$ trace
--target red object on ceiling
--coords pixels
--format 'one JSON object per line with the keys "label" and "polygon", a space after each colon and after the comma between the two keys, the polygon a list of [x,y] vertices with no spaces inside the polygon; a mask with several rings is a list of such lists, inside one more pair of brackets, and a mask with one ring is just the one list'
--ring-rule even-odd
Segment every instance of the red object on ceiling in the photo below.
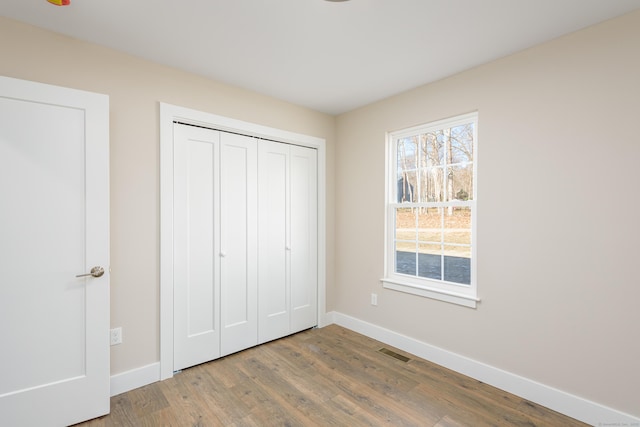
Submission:
{"label": "red object on ceiling", "polygon": [[70,5],[70,1],[72,0],[47,0],[48,2],[57,6],[65,6]]}

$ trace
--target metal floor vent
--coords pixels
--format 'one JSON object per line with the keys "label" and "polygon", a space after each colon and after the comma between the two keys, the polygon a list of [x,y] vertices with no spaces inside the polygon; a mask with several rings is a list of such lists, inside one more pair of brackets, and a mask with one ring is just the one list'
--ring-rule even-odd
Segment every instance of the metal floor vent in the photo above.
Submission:
{"label": "metal floor vent", "polygon": [[390,356],[403,362],[407,362],[411,359],[386,348],[382,348],[378,350],[378,351],[389,356]]}

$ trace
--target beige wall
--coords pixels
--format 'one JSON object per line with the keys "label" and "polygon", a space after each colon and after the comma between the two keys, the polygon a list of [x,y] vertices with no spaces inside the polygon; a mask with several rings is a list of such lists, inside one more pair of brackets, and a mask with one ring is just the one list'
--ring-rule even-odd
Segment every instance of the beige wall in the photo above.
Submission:
{"label": "beige wall", "polygon": [[[110,98],[111,200],[111,325],[123,327],[123,344],[112,347],[112,375],[159,361],[159,101],[165,102],[236,119],[327,139],[327,253],[333,254],[334,201],[333,188],[335,144],[335,118],[271,98],[145,61],[108,49],[79,41],[0,17],[0,75],[70,87],[107,94]],[[332,302],[333,258],[330,254],[327,258],[328,304]]]}
{"label": "beige wall", "polygon": [[[640,12],[634,13],[337,117],[336,196],[336,310],[343,313],[639,417],[640,351],[640,279],[639,275],[640,203]],[[381,288],[383,259],[385,132],[477,110],[479,114],[478,185],[478,287],[482,301],[475,310]],[[370,306],[370,292],[378,293],[378,307]]]}
{"label": "beige wall", "polygon": [[[124,344],[112,348],[113,375],[158,361],[159,217],[158,101],[328,139],[327,255],[327,307],[576,395],[640,416],[637,387],[640,382],[640,356],[637,259],[640,225],[637,219],[640,147],[636,124],[640,115],[640,11],[335,118],[286,103],[12,21],[0,17],[0,74],[109,94],[111,105],[112,326],[123,326]],[[476,110],[479,114],[478,251],[480,304],[476,310],[382,289],[384,207],[384,132]],[[379,294],[379,306],[368,304],[373,290]]]}

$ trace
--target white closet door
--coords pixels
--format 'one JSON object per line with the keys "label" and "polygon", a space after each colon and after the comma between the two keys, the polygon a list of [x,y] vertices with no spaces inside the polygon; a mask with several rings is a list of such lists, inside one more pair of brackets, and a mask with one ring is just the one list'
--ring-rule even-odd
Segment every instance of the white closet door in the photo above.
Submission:
{"label": "white closet door", "polygon": [[289,247],[290,241],[289,228],[290,184],[289,180],[290,154],[289,145],[261,140],[259,146],[259,301],[259,342],[263,343],[290,334],[290,264]]}
{"label": "white closet door", "polygon": [[287,144],[261,141],[259,148],[259,216],[260,220],[259,257],[259,340],[261,344],[317,325],[317,169],[316,150]]}
{"label": "white closet door", "polygon": [[290,272],[291,294],[291,334],[317,325],[317,270],[318,266],[317,257],[318,236],[317,213],[317,153],[315,149],[291,145],[290,150],[291,154],[290,181],[291,204],[290,213],[290,259],[291,268]]}
{"label": "white closet door", "polygon": [[175,124],[174,129],[174,370],[178,370],[220,357],[219,299],[220,295],[219,274],[220,270],[219,241],[219,168],[220,132],[191,126]]}
{"label": "white closet door", "polygon": [[221,162],[220,166],[221,178],[221,235],[220,264],[221,278],[221,356],[247,348],[257,344],[257,173],[257,143],[254,138],[223,132],[221,136]]}

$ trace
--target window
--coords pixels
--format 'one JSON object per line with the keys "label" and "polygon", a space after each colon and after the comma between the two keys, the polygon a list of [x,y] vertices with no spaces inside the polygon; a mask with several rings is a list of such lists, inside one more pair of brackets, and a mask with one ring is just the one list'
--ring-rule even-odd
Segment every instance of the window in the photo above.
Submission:
{"label": "window", "polygon": [[476,190],[477,112],[391,133],[388,137],[387,152],[386,246],[384,287],[472,307],[476,307],[477,297],[475,252],[476,246]]}

